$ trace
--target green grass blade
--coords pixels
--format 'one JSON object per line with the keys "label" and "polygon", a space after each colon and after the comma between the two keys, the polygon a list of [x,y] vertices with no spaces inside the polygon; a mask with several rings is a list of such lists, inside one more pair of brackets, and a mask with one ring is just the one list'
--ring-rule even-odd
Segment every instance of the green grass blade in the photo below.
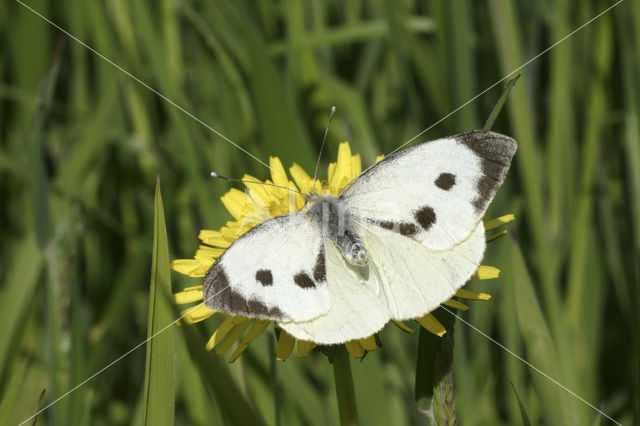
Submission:
{"label": "green grass blade", "polygon": [[[640,311],[638,307],[640,303],[640,259],[637,255],[640,251],[640,123],[638,115],[640,111],[640,89],[637,83],[638,67],[636,56],[640,48],[640,33],[638,27],[640,20],[640,8],[636,1],[623,6],[622,10],[618,10],[617,28],[620,28],[621,36],[624,88],[625,119],[624,124],[624,153],[626,164],[628,192],[629,218],[635,239],[632,247],[627,243],[625,249],[635,254],[632,258],[630,265],[632,276],[628,284],[632,298],[631,305],[635,307],[630,326],[633,330],[640,321]],[[640,339],[637,333],[633,333],[634,337],[635,359],[635,373],[633,379],[633,388],[637,390],[640,386],[640,357],[638,353],[640,346]],[[633,404],[634,419],[637,424],[640,420],[640,399],[636,393]],[[626,7],[634,7],[631,15],[634,19],[626,20],[628,11],[623,8]],[[635,43],[629,43],[631,33],[635,34]],[[636,51],[631,50],[634,44]]]}
{"label": "green grass blade", "polygon": [[601,165],[598,178],[599,180],[598,214],[602,228],[603,242],[603,248],[606,258],[610,276],[615,292],[616,297],[622,313],[631,323],[633,316],[633,300],[630,289],[628,274],[625,268],[625,257],[623,254],[624,245],[621,240],[623,237],[618,230],[619,220],[615,213],[615,205],[609,192],[609,180],[612,176],[607,176],[603,166]]}
{"label": "green grass blade", "polygon": [[407,59],[409,56],[409,48],[414,42],[414,35],[409,32],[407,23],[408,23],[409,10],[406,5],[389,0],[384,0],[382,10],[387,20],[387,25],[389,29],[389,35],[386,42],[392,47],[389,62],[394,65],[396,75],[393,77],[399,80],[400,86],[398,86],[399,90],[404,93],[404,101],[408,106],[406,117],[406,123],[412,128],[418,128],[422,127],[422,107],[418,95],[417,87],[414,80],[414,77],[409,68],[410,63]]}
{"label": "green grass blade", "polygon": [[[358,414],[362,424],[375,426],[378,425],[382,426],[394,423],[392,415],[387,405],[387,400],[388,390],[384,375],[379,373],[384,371],[385,366],[380,356],[381,351],[377,351],[367,354],[365,359],[356,361],[351,364],[355,387],[357,405],[360,409]],[[379,372],[373,375],[372,372]]]}
{"label": "green grass blade", "polygon": [[[324,78],[322,81],[324,95],[321,96],[326,99],[326,106],[332,102],[337,106],[338,116],[336,117],[334,126],[337,127],[343,122],[348,122],[351,126],[340,126],[351,129],[351,133],[339,135],[340,140],[346,140],[351,142],[353,153],[357,153],[361,155],[363,168],[375,162],[375,158],[380,154],[378,147],[377,138],[373,130],[370,117],[367,112],[366,101],[359,92],[341,80],[332,78]],[[337,153],[337,144],[327,147],[328,152],[335,156]],[[321,167],[319,172],[320,176],[324,176],[325,172]]]}
{"label": "green grass blade", "polygon": [[[292,39],[291,48],[296,49],[309,49],[323,47],[333,47],[363,41],[369,42],[380,38],[389,37],[389,28],[386,22],[382,19],[374,20],[355,22],[348,25],[333,27],[329,30],[321,32],[305,34],[303,37]],[[422,34],[433,34],[435,31],[435,23],[430,17],[420,16],[408,16],[406,21],[407,29],[413,33]],[[283,55],[286,51],[286,45],[280,41],[269,45],[269,53],[272,55]]]}
{"label": "green grass blade", "polygon": [[240,426],[247,425],[257,426],[264,425],[265,421],[253,408],[242,393],[238,385],[231,375],[228,367],[223,359],[214,353],[205,351],[204,344],[206,338],[202,333],[198,333],[193,326],[181,327],[191,356],[199,371],[203,380],[212,394],[213,399],[212,403],[217,405],[231,424]]}
{"label": "green grass blade", "polygon": [[522,74],[518,74],[508,81],[500,97],[492,109],[483,127],[484,130],[491,130],[504,105],[509,94],[517,82],[521,75]]}
{"label": "green grass blade", "polygon": [[[446,39],[450,62],[450,68],[452,75],[450,82],[453,101],[456,107],[462,105],[478,93],[476,79],[479,71],[475,68],[476,63],[473,59],[472,50],[472,41],[475,35],[472,19],[475,2],[467,0],[453,0],[444,3],[446,19],[442,36]],[[478,103],[470,103],[456,113],[453,118],[456,123],[456,132],[468,131],[477,129],[479,125],[476,112],[478,108]],[[467,31],[460,31],[463,27]]]}
{"label": "green grass blade", "polygon": [[[515,158],[515,164],[520,175],[527,207],[525,212],[536,254],[536,263],[544,266],[540,271],[542,291],[545,312],[548,316],[552,333],[560,350],[564,349],[561,300],[560,293],[555,282],[554,257],[555,251],[550,249],[547,229],[545,221],[545,204],[543,192],[546,183],[542,172],[541,153],[537,141],[537,134],[534,120],[536,116],[533,95],[526,85],[522,84],[511,91],[511,101],[508,105],[513,131],[511,133],[518,142],[518,153]],[[512,2],[501,0],[491,0],[490,13],[501,65],[502,73],[506,74],[521,66],[527,59],[522,47],[522,34],[520,34],[516,8]],[[526,67],[523,71],[525,78],[531,69]]]}
{"label": "green grass blade", "polygon": [[13,248],[14,254],[12,263],[6,276],[5,286],[0,290],[0,322],[3,326],[3,331],[0,335],[0,366],[5,366],[12,341],[22,328],[23,316],[27,307],[31,301],[40,275],[42,264],[42,258],[41,253],[33,236],[27,236],[17,247]]}
{"label": "green grass blade", "polygon": [[[290,164],[296,161],[304,167],[309,167],[316,156],[308,135],[303,126],[292,99],[281,98],[285,87],[280,74],[267,54],[264,42],[259,33],[249,29],[245,35],[245,50],[250,53],[251,67],[262,70],[258,73],[251,73],[250,83],[254,94],[254,100],[259,126],[259,131],[264,142],[275,149],[274,153],[280,157],[284,164]],[[275,99],[279,99],[276,106],[274,103]]]}
{"label": "green grass blade", "polygon": [[[83,314],[79,280],[75,279],[72,284],[71,293],[71,313],[70,317],[71,325],[71,339],[69,377],[69,385],[73,386],[79,383],[87,376],[86,369],[87,364],[86,359],[87,351],[85,337],[87,334],[87,318]],[[69,409],[67,415],[68,423],[76,425],[82,424],[85,414],[87,405],[90,403],[88,392],[72,393],[69,397]]]}
{"label": "green grass blade", "polygon": [[176,341],[177,355],[176,357],[178,374],[181,379],[180,384],[181,390],[184,394],[183,401],[185,405],[185,410],[190,424],[198,425],[217,424],[223,424],[223,417],[220,409],[216,404],[212,404],[204,382],[201,376],[198,366],[189,356],[188,349],[184,340],[179,334],[176,334]]}
{"label": "green grass blade", "polygon": [[[575,181],[575,166],[580,163],[575,161],[575,148],[580,142],[576,140],[575,117],[578,110],[574,105],[578,99],[579,93],[573,93],[573,88],[578,87],[576,83],[572,84],[575,66],[579,66],[573,59],[575,52],[570,43],[549,51],[550,67],[550,80],[549,119],[545,165],[549,181],[554,183],[548,186],[549,196],[549,205],[548,216],[550,232],[553,238],[561,241],[566,235],[565,217],[570,210]],[[573,14],[574,5],[570,1],[563,0],[553,3],[552,36],[554,40],[558,40],[570,31],[570,18]],[[600,53],[595,48],[594,53]]]}
{"label": "green grass blade", "polygon": [[[503,344],[509,348],[522,348],[524,345],[517,318],[515,302],[515,295],[513,272],[510,260],[510,245],[506,237],[503,241],[494,243],[498,249],[495,257],[497,260],[495,264],[500,267],[502,284],[498,283],[498,287],[490,291],[493,297],[490,303],[494,301],[498,305],[494,308],[499,311],[496,321],[500,330],[499,335]],[[500,358],[503,365],[504,379],[496,386],[502,389],[506,389],[511,381],[520,388],[523,395],[531,395],[529,383],[529,367],[516,358],[511,356],[506,352]],[[508,424],[515,424],[521,420],[520,410],[517,403],[510,397],[508,407]],[[512,202],[506,211],[513,212],[518,220],[521,218],[519,205]],[[538,419],[537,411],[530,408],[528,413],[536,424]],[[488,250],[495,250],[494,246]],[[470,397],[475,398],[475,394]]]}
{"label": "green grass blade", "polygon": [[172,306],[170,300],[171,286],[168,245],[163,206],[160,188],[159,177],[156,186],[154,224],[154,235],[152,269],[149,305],[148,328],[148,337],[146,363],[144,393],[144,425],[155,425],[173,424],[174,412],[174,376],[173,326],[163,329],[174,320]]}
{"label": "green grass blade", "polygon": [[511,386],[515,395],[520,411],[522,419],[523,425],[524,426],[530,426],[531,424],[529,417],[523,404],[513,383],[511,383]]}
{"label": "green grass blade", "polygon": [[[511,261],[515,290],[515,302],[518,321],[525,343],[528,360],[536,367],[560,383],[564,382],[560,367],[561,363],[546,320],[541,309],[533,284],[519,246],[515,241],[511,243]],[[544,417],[549,424],[575,424],[575,414],[572,409],[575,401],[569,401],[570,396],[567,392],[540,374],[532,371],[533,381],[543,408]]]}
{"label": "green grass blade", "polygon": [[[317,397],[317,389],[306,379],[309,370],[304,365],[310,361],[312,355],[302,360],[294,359],[293,356],[283,363],[275,360],[274,349],[265,345],[262,349],[272,364],[269,369],[277,381],[269,383],[275,409],[277,415],[281,415],[285,406],[293,407],[304,414],[303,418],[305,424],[314,425],[322,425],[329,421],[328,419],[334,419],[336,410],[326,414],[326,403],[329,398],[329,403],[336,403],[335,396],[330,392],[325,393],[323,400]],[[327,363],[326,377],[331,377],[331,371]],[[327,385],[333,390],[332,380],[327,380]],[[287,425],[281,419],[280,424]]]}
{"label": "green grass blade", "polygon": [[453,352],[452,354],[455,319],[451,312],[447,312],[443,308],[439,308],[434,311],[439,321],[443,324],[447,332],[442,338],[427,331],[423,328],[419,327],[418,350],[416,360],[414,398],[419,410],[426,412],[430,412],[430,416],[437,416],[439,409],[434,404],[442,401],[435,393],[438,389],[445,387],[446,377],[452,372]]}
{"label": "green grass blade", "polygon": [[[624,100],[626,105],[624,132],[623,136],[624,140],[625,158],[627,163],[630,205],[632,213],[631,217],[635,239],[635,249],[640,251],[640,121],[638,117],[639,109],[637,94],[640,90],[637,83],[637,69],[633,69],[633,62],[625,59],[623,71],[625,92]],[[625,49],[626,54],[631,54],[631,49]]]}
{"label": "green grass blade", "polygon": [[0,424],[3,425],[9,424],[9,419],[15,408],[15,404],[21,389],[28,362],[28,357],[23,357],[17,364],[1,396],[0,405]]}
{"label": "green grass blade", "polygon": [[47,123],[51,114],[51,106],[59,74],[61,56],[64,45],[64,41],[60,39],[52,56],[52,63],[43,76],[39,85],[33,117],[33,123],[29,126],[32,127],[30,149],[30,161],[33,166],[33,173],[28,174],[31,181],[31,210],[33,225],[39,244],[43,247],[48,243],[52,229],[52,222],[48,195],[49,183],[45,163],[45,144]]}
{"label": "green grass blade", "polygon": [[338,401],[340,426],[355,426],[359,425],[359,420],[354,387],[351,369],[351,357],[347,352],[344,345],[332,347],[335,349],[333,363],[334,379]]}
{"label": "green grass blade", "polygon": [[[571,368],[567,371],[576,391],[580,392],[584,398],[592,399],[596,396],[595,389],[596,373],[593,367],[597,364],[598,351],[597,346],[601,339],[601,319],[604,314],[605,303],[603,297],[605,282],[601,277],[599,263],[594,260],[599,256],[593,251],[597,244],[593,234],[594,183],[599,157],[600,146],[606,134],[605,120],[606,114],[611,107],[607,102],[608,78],[611,49],[611,28],[609,16],[601,18],[595,33],[595,46],[593,78],[589,85],[585,108],[587,116],[591,118],[585,126],[585,132],[578,158],[581,170],[578,188],[574,191],[576,200],[571,229],[571,249],[569,255],[566,298],[564,315],[571,340],[570,348],[573,355],[569,355]],[[579,423],[585,423],[592,417],[590,412],[581,409],[582,418]]]}
{"label": "green grass blade", "polygon": [[433,396],[434,368],[437,347],[439,347],[441,338],[431,333],[420,327],[418,344],[417,359],[415,373],[415,377],[414,398],[419,409],[423,411],[427,411],[431,409]]}

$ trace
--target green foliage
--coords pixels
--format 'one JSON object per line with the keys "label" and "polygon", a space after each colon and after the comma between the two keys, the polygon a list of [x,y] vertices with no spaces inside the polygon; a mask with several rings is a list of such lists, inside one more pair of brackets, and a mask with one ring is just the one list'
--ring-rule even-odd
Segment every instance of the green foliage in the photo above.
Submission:
{"label": "green foliage", "polygon": [[163,205],[160,187],[159,177],[156,184],[154,208],[154,233],[151,277],[149,299],[148,327],[147,338],[150,339],[146,345],[146,360],[144,394],[143,425],[158,425],[173,424],[174,416],[174,382],[175,378],[174,361],[173,328],[171,324],[174,320],[171,299],[171,287],[169,253]]}
{"label": "green foliage", "polygon": [[[168,259],[192,257],[200,228],[217,229],[229,218],[218,199],[230,184],[209,178],[212,169],[229,176],[268,177],[268,169],[209,130],[209,125],[261,160],[278,155],[286,167],[296,161],[311,173],[331,104],[337,107],[320,176],[337,151],[338,141],[347,140],[367,165],[439,121],[415,142],[481,127],[503,93],[501,83],[441,122],[442,118],[602,11],[610,2],[467,0],[431,2],[381,0],[340,2],[122,0],[49,2],[34,0],[28,4],[205,123],[193,119],[15,2],[0,5],[0,243],[0,423],[17,424],[35,413],[44,388],[43,407],[135,346],[179,315],[158,293],[149,298],[149,270],[157,259],[156,290],[169,289]],[[640,85],[640,2],[626,1],[522,69],[492,129],[516,137],[520,146],[508,178],[488,212],[489,218],[513,212],[518,220],[510,225],[511,237],[490,243],[484,263],[504,270],[499,280],[471,282],[467,288],[493,294],[493,299],[456,313],[622,423],[638,424],[640,289]],[[259,337],[234,365],[202,348],[217,321],[215,317],[195,326],[176,327],[146,348],[151,357],[145,370],[145,351],[141,347],[38,416],[38,424],[140,424],[147,414],[180,424],[339,424],[332,368],[320,354],[275,363],[272,330]],[[459,320],[454,333],[453,373],[456,416],[465,425],[522,424],[522,407],[532,424],[592,424],[597,413]],[[416,406],[414,383],[431,380],[417,367],[418,339],[390,326],[379,335],[384,347],[351,364],[359,417],[363,424],[425,424],[424,414]],[[157,174],[162,178],[167,237],[165,247],[154,246],[154,188]],[[171,272],[173,291],[202,282]],[[156,400],[166,411],[148,409]]]}
{"label": "green foliage", "polygon": [[415,377],[415,397],[418,408],[424,412],[430,420],[431,424],[453,424],[457,423],[455,404],[455,392],[453,380],[453,369],[454,331],[455,317],[452,315],[453,311],[440,307],[434,313],[435,317],[442,318],[442,323],[448,331],[444,336],[440,337],[420,328]]}
{"label": "green foliage", "polygon": [[523,404],[513,384],[511,384],[515,396],[521,413],[523,426],[530,426],[531,424],[527,414],[526,409]]}
{"label": "green foliage", "polygon": [[346,350],[344,346],[332,347],[333,351],[332,361],[334,372],[334,377],[338,403],[340,424],[342,426],[357,426],[359,423],[353,380],[351,370],[351,357]]}

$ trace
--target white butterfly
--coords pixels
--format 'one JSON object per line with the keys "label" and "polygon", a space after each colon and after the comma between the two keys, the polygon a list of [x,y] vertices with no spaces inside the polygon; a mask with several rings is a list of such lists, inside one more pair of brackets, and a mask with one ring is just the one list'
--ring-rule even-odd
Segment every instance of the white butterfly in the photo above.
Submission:
{"label": "white butterfly", "polygon": [[483,214],[505,176],[517,147],[516,141],[506,136],[487,131],[474,131],[420,144],[388,156],[361,173],[337,196],[311,195],[304,210],[275,217],[257,225],[235,241],[209,269],[204,280],[204,301],[209,308],[233,314],[273,320],[295,338],[323,344],[336,344],[369,336],[379,331],[390,319],[403,320],[421,317],[455,294],[478,268],[485,249]]}

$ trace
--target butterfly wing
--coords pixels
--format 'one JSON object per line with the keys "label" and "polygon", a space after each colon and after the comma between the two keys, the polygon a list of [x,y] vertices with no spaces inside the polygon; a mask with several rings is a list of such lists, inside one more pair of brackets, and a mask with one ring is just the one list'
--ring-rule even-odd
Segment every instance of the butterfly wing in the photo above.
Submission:
{"label": "butterfly wing", "polygon": [[380,278],[381,288],[379,299],[387,308],[391,319],[402,320],[420,317],[438,307],[438,305],[447,300],[466,282],[477,269],[483,256],[485,247],[484,227],[481,220],[466,239],[450,250],[436,251],[425,246],[419,242],[390,230],[381,228],[366,222],[356,222],[354,229],[362,239],[369,253],[369,263]]}
{"label": "butterfly wing", "polygon": [[473,232],[505,176],[517,147],[515,140],[506,136],[487,131],[474,131],[420,144],[389,156],[362,172],[340,195],[346,214],[399,234],[410,237],[433,250],[449,250],[464,241]]}
{"label": "butterfly wing", "polygon": [[376,271],[368,267],[355,267],[347,263],[339,250],[332,241],[327,241],[326,246],[327,276],[327,286],[331,295],[331,306],[326,314],[309,321],[279,323],[282,328],[297,339],[315,342],[319,344],[337,344],[356,339],[368,337],[379,331],[389,320],[389,314],[387,308],[381,300],[379,295],[381,288],[380,278],[376,275]]}
{"label": "butterfly wing", "polygon": [[279,321],[306,321],[324,314],[330,309],[330,299],[326,278],[325,250],[320,224],[314,216],[301,212],[274,217],[252,228],[235,241],[208,270],[204,280],[204,300],[207,307],[232,314]]}

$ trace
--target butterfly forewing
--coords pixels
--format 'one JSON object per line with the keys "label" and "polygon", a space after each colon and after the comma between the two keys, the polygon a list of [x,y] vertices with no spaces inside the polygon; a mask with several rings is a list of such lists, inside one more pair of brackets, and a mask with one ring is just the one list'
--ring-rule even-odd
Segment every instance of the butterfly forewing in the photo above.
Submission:
{"label": "butterfly forewing", "polygon": [[306,321],[324,314],[329,310],[330,300],[326,280],[326,267],[324,243],[319,222],[313,216],[300,212],[275,217],[252,228],[235,241],[209,269],[204,280],[204,298],[206,306],[212,309],[238,315],[282,321]]}
{"label": "butterfly forewing", "polygon": [[423,143],[389,156],[361,173],[339,196],[347,215],[367,221],[374,225],[414,239],[433,250],[450,250],[468,237],[481,219],[489,202],[502,182],[516,150],[516,142],[508,137],[488,131],[474,131]]}

